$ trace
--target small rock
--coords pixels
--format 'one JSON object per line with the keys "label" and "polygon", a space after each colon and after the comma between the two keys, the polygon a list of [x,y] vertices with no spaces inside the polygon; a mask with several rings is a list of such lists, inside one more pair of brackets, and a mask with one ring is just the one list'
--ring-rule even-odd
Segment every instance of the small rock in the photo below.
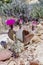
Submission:
{"label": "small rock", "polygon": [[31,60],[30,65],[38,65],[40,64],[36,61],[32,61]]}
{"label": "small rock", "polygon": [[0,45],[1,44],[4,48],[8,48],[7,47],[6,41],[1,41]]}
{"label": "small rock", "polygon": [[8,65],[16,65],[15,61],[11,61]]}
{"label": "small rock", "polygon": [[7,50],[2,50],[0,53],[0,61],[3,61],[8,59],[12,56],[12,52],[6,49]]}
{"label": "small rock", "polygon": [[24,61],[21,60],[20,63],[20,65],[25,65]]}

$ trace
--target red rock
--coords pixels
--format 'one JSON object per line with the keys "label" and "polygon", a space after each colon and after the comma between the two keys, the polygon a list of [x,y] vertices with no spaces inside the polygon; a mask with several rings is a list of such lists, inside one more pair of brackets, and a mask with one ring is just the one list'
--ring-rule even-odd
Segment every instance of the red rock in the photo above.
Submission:
{"label": "red rock", "polygon": [[0,53],[0,61],[3,60],[1,61],[9,59],[12,55],[12,52],[8,50],[2,50]]}
{"label": "red rock", "polygon": [[40,64],[36,61],[32,61],[31,60],[30,65],[38,65]]}

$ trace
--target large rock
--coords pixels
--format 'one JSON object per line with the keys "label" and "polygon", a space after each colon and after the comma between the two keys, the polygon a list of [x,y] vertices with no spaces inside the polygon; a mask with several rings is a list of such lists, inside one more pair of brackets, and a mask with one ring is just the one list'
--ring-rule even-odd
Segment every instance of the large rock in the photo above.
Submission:
{"label": "large rock", "polygon": [[10,58],[12,56],[12,52],[8,50],[2,50],[0,53],[0,61],[6,60]]}

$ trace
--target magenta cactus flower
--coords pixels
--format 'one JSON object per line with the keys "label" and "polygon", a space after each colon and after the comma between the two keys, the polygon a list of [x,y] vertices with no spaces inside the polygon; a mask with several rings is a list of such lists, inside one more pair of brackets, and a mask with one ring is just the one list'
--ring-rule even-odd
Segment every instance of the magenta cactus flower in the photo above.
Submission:
{"label": "magenta cactus flower", "polygon": [[10,19],[8,20],[7,20],[6,24],[10,26],[15,24],[16,21],[14,19]]}

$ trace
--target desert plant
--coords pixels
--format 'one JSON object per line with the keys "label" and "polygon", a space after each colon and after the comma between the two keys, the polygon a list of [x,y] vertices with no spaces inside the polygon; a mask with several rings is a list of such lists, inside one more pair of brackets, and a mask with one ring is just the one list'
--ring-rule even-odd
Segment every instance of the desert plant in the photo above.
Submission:
{"label": "desert plant", "polygon": [[43,6],[39,4],[39,5],[34,6],[30,13],[30,17],[31,16],[34,18],[43,18]]}
{"label": "desert plant", "polygon": [[10,0],[0,0],[1,1],[3,2],[1,3],[10,3],[12,1]]}

